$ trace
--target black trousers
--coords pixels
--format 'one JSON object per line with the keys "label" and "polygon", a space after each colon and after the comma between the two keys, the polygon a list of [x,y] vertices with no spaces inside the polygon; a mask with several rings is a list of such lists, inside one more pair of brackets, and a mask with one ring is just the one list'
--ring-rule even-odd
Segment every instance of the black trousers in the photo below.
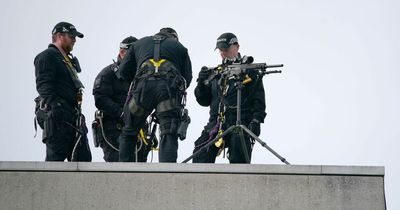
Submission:
{"label": "black trousers", "polygon": [[[112,144],[113,148],[103,139],[103,140],[100,145],[102,149],[104,154],[103,159],[107,162],[117,162],[119,161],[119,137],[122,131],[112,127],[112,128],[108,127],[108,129],[105,125],[105,129],[104,131],[108,142]],[[137,156],[138,154],[138,162],[147,162],[147,157],[151,149],[151,145],[147,145],[143,142],[140,142],[140,145],[138,142],[135,146],[134,150],[135,152],[138,148]],[[132,157],[134,161],[136,157]],[[130,140],[134,141],[134,138]],[[118,149],[118,150],[113,149],[115,148]]]}
{"label": "black trousers", "polygon": [[[105,137],[109,143],[107,143],[104,138],[103,134],[100,132],[98,135],[102,136],[103,138],[101,138],[100,146],[102,149],[104,154],[103,159],[107,162],[118,162],[119,158],[119,153],[118,151],[114,149],[114,148],[119,149],[119,144],[118,139],[121,132],[121,131],[117,129],[117,122],[103,122],[103,128],[105,136]],[[110,143],[113,147],[114,147],[113,149],[109,144]]]}
{"label": "black trousers", "polygon": [[135,161],[134,149],[137,143],[137,136],[140,130],[144,125],[146,119],[155,108],[156,111],[156,115],[160,123],[161,137],[159,145],[159,162],[177,162],[177,156],[178,144],[177,137],[177,130],[179,125],[180,115],[180,110],[179,106],[170,107],[165,110],[161,109],[159,105],[164,101],[169,100],[173,100],[180,101],[177,89],[174,84],[175,79],[160,78],[162,79],[144,79],[137,82],[133,91],[131,100],[134,100],[136,112],[132,113],[130,109],[126,106],[124,109],[124,120],[125,124],[119,139],[120,143],[120,148],[119,161],[124,162],[130,162]]}
{"label": "black trousers", "polygon": [[[209,122],[204,128],[200,136],[195,142],[195,147],[193,151],[193,153],[195,153],[199,150],[206,144],[208,143],[207,141],[211,140],[216,137],[217,133],[215,134],[210,136],[210,132],[214,127],[216,122]],[[206,151],[201,153],[193,158],[192,162],[195,163],[215,163],[216,158],[219,150],[216,146],[212,145]]]}
{"label": "black trousers", "polygon": [[[52,135],[45,139],[44,140],[46,147],[46,154],[45,161],[63,161],[66,159],[69,161],[73,160],[76,161],[90,162],[92,158],[88,142],[87,133],[82,133],[77,136],[76,117],[74,113],[63,111],[61,116],[59,116],[56,118],[52,119],[53,129]],[[75,146],[74,157],[72,157],[74,148]],[[82,124],[86,127],[84,120],[83,120]],[[79,144],[76,143],[79,138]]]}
{"label": "black trousers", "polygon": [[[249,135],[243,132],[243,136],[245,145],[245,149],[243,149],[239,131],[235,131],[235,130],[224,136],[223,140],[225,141],[225,146],[228,150],[228,158],[230,163],[247,163],[244,152],[246,151],[249,157],[249,161],[251,161],[252,147],[252,140]],[[201,153],[197,156],[193,158],[193,163],[215,163],[216,158],[219,150],[216,146],[212,145],[205,151]],[[205,145],[208,141],[214,139],[216,135],[211,136],[211,139],[210,139],[209,134],[210,130],[215,126],[215,122],[209,122],[205,127],[201,135],[195,142],[195,148],[193,152],[194,153],[201,149],[201,147]],[[231,126],[236,124],[236,118],[227,119],[227,122],[223,125],[224,131]],[[249,124],[249,120],[245,120],[245,124]]]}

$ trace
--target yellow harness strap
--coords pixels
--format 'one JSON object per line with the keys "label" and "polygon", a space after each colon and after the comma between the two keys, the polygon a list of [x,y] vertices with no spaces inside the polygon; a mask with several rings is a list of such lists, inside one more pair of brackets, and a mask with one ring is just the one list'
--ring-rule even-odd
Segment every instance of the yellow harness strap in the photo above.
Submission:
{"label": "yellow harness strap", "polygon": [[138,139],[141,139],[145,145],[148,145],[148,143],[144,133],[144,130],[142,129],[141,128],[138,135]]}
{"label": "yellow harness strap", "polygon": [[[73,65],[71,60],[69,56],[65,55],[63,60],[67,67],[71,73],[71,76],[75,78],[72,79],[78,79],[78,75],[76,69]],[[79,89],[76,96],[77,98],[78,105],[81,105],[83,100],[83,88]]]}
{"label": "yellow harness strap", "polygon": [[[222,124],[223,124],[225,119],[224,112],[220,112],[219,116],[220,120],[220,123],[218,131],[218,135],[221,135],[223,133]],[[219,138],[218,141],[217,141],[213,144],[217,147],[222,149],[224,145],[224,141],[223,138]]]}
{"label": "yellow harness strap", "polygon": [[160,67],[162,63],[163,63],[167,60],[166,59],[162,59],[157,62],[153,59],[149,59],[150,62],[156,67]]}
{"label": "yellow harness strap", "polygon": [[149,59],[150,62],[154,65],[155,69],[155,73],[159,72],[158,71],[158,69],[161,65],[163,63],[167,60],[165,59],[161,59],[158,61],[153,60],[155,59]]}
{"label": "yellow harness strap", "polygon": [[64,56],[64,62],[67,66],[67,67],[72,73],[72,74],[75,78],[76,80],[78,77],[78,75],[75,68],[72,63],[72,62],[68,56]]}
{"label": "yellow harness strap", "polygon": [[[146,139],[144,131],[143,129],[140,129],[138,136],[138,141],[142,140],[145,145],[147,145],[150,143],[147,141],[147,137]],[[157,148],[153,148],[152,146],[151,150],[156,151],[160,150]]]}

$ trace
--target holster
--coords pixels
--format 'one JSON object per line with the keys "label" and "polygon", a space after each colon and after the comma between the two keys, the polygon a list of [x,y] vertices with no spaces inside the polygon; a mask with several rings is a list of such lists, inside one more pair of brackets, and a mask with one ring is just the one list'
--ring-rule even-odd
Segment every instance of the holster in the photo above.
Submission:
{"label": "holster", "polygon": [[45,143],[46,143],[48,139],[54,137],[56,130],[56,122],[53,116],[53,112],[51,111],[49,111],[45,113],[44,121],[43,125],[42,142]]}
{"label": "holster", "polygon": [[183,108],[180,121],[177,132],[177,136],[178,136],[180,140],[182,140],[186,139],[186,135],[188,127],[191,121],[189,116],[188,114],[188,110]]}
{"label": "holster", "polygon": [[102,141],[101,142],[102,138],[101,140],[102,137],[101,130],[100,131],[101,127],[99,126],[101,126],[98,120],[99,119],[95,119],[92,123],[92,127],[93,141],[95,147],[99,147]]}
{"label": "holster", "polygon": [[[47,110],[46,107],[41,107],[44,105],[44,101],[42,97],[40,96],[39,96],[34,99],[35,103],[35,123],[40,124],[39,125],[41,129],[44,129],[44,121],[46,117]],[[36,129],[36,124],[35,125],[35,131]]]}

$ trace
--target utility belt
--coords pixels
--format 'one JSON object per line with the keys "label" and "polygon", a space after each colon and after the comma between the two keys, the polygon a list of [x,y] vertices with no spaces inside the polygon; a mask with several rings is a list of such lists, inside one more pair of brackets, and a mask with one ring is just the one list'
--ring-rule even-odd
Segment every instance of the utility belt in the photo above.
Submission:
{"label": "utility belt", "polygon": [[[44,118],[48,112],[53,111],[55,110],[51,110],[50,105],[46,104],[41,96],[39,96],[34,99],[35,103],[35,122],[39,124],[39,125],[43,130],[43,124]],[[63,100],[59,100],[54,102],[52,102],[58,106],[53,106],[53,108],[59,109],[56,111],[58,111],[62,112],[64,117],[69,118],[71,118],[70,120],[74,120],[72,118],[77,117],[78,115],[77,106],[73,106]],[[35,124],[35,130],[37,126]]]}
{"label": "utility belt", "polygon": [[80,129],[78,125],[76,125],[76,120],[80,117],[80,113],[77,106],[73,106],[68,103],[64,100],[58,100],[53,102],[52,106],[45,104],[44,100],[40,95],[34,99],[35,103],[35,109],[34,128],[37,133],[37,123],[43,131],[42,141],[44,143],[50,138],[54,136],[58,126],[65,124],[70,126],[76,129]]}

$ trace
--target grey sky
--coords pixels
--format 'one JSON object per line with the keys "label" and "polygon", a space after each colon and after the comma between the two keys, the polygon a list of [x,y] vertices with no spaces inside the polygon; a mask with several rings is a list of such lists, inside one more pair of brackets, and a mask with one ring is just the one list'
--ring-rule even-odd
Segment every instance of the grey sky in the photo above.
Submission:
{"label": "grey sky", "polygon": [[[399,1],[288,1],[155,1],[152,7],[148,1],[63,1],[45,0],[35,1],[5,0],[0,9],[0,57],[3,75],[0,79],[1,104],[0,161],[40,161],[44,159],[45,145],[41,143],[40,136],[33,139],[33,100],[36,95],[33,60],[36,55],[47,47],[51,40],[51,30],[58,21],[72,22],[86,37],[78,39],[73,52],[79,59],[83,70],[80,77],[85,86],[84,111],[89,126],[95,110],[92,92],[93,81],[98,72],[117,57],[119,41],[130,35],[138,38],[153,34],[162,27],[169,26],[177,30],[181,42],[190,50],[195,80],[202,65],[214,66],[220,62],[218,53],[214,52],[215,40],[222,32],[234,32],[238,37],[242,54],[255,56],[255,62],[280,63],[286,64],[281,74],[264,77],[268,115],[263,125],[261,137],[267,144],[293,164],[310,165],[371,165],[386,166],[385,183],[388,209],[400,209],[400,201],[396,199],[400,192],[400,165],[395,161],[399,158],[400,80],[400,32],[399,27],[400,5]],[[193,93],[194,82],[188,90],[188,107],[192,120],[188,133],[188,139],[180,143],[178,162],[191,155],[194,142],[208,118],[208,108],[201,107],[195,101]],[[279,159],[257,144],[253,153],[252,163],[267,164],[280,164]],[[89,135],[94,161],[102,162],[102,150],[93,147],[91,132]],[[219,157],[218,163],[228,163],[227,159]]]}

